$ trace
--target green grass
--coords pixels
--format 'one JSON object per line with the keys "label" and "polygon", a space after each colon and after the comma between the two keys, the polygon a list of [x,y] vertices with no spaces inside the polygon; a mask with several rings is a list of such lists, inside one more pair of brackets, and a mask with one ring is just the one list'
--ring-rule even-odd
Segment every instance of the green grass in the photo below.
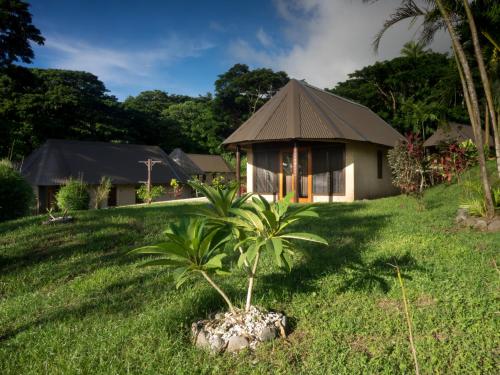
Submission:
{"label": "green grass", "polygon": [[[222,299],[201,279],[175,290],[166,270],[159,268],[137,268],[142,259],[123,255],[126,251],[140,245],[158,241],[166,224],[186,213],[186,204],[78,212],[76,223],[57,226],[41,226],[42,216],[0,224],[0,374],[64,374],[79,373],[125,374],[180,374],[209,373],[254,374],[258,373],[295,374],[411,373],[413,369],[399,287],[390,263],[399,265],[404,275],[414,326],[414,334],[422,374],[496,374],[499,346],[498,306],[499,272],[495,264],[500,246],[500,235],[456,229],[453,219],[458,205],[459,187],[442,185],[429,190],[425,197],[427,209],[419,212],[413,199],[402,196],[350,204],[319,205],[320,219],[310,219],[300,227],[326,237],[331,245],[327,248],[308,244],[291,273],[277,271],[265,258],[255,291],[256,305],[284,311],[290,318],[293,331],[287,340],[279,340],[262,346],[254,353],[212,356],[192,347],[189,335],[191,322],[225,308]],[[239,272],[220,281],[239,305],[244,303],[244,280]]]}

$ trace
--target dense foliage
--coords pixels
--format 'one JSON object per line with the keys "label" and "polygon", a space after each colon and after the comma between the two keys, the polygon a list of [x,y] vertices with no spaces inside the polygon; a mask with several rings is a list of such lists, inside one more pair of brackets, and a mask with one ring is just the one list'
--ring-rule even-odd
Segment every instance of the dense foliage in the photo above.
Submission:
{"label": "dense foliage", "polygon": [[0,221],[9,220],[17,218],[28,214],[34,202],[34,197],[32,188],[13,167],[8,161],[0,160]]}
{"label": "dense foliage", "polygon": [[412,195],[421,196],[426,184],[426,167],[424,151],[421,138],[413,134],[409,134],[404,141],[400,142],[392,149],[388,151],[388,161],[392,171],[393,177],[393,184],[405,194]]}
{"label": "dense foliage", "polygon": [[19,61],[26,63],[30,63],[34,56],[30,41],[39,45],[44,45],[44,39],[39,31],[32,23],[32,17],[29,11],[29,4],[24,1],[18,0],[0,0],[0,67],[10,66],[13,63]]}
{"label": "dense foliage", "polygon": [[426,51],[407,45],[402,51],[405,55],[391,60],[379,62],[351,73],[348,80],[340,83],[329,91],[365,105],[375,112],[402,133],[410,132],[417,132],[427,138],[441,121],[454,121],[468,124],[467,112],[464,105],[459,76],[453,61],[448,55]]}
{"label": "dense foliage", "polygon": [[57,205],[59,209],[67,211],[78,210],[85,210],[89,208],[90,198],[88,187],[85,183],[80,180],[74,179],[68,179],[65,183],[59,190],[56,195],[56,199]]}

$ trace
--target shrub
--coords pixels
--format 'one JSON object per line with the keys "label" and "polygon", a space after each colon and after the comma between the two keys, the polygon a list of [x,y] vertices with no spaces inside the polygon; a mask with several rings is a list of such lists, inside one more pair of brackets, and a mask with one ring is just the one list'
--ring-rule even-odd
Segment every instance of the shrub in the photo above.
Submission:
{"label": "shrub", "polygon": [[439,154],[431,156],[429,161],[433,179],[437,182],[444,181],[450,183],[452,182],[453,178],[460,179],[461,174],[471,166],[476,165],[478,155],[476,147],[472,141],[468,140],[461,143],[454,143],[443,145],[440,150]]}
{"label": "shrub", "polygon": [[31,208],[34,202],[34,194],[32,188],[24,179],[19,172],[13,168],[10,162],[6,161],[0,161],[0,221],[10,220],[29,214]]}
{"label": "shrub", "polygon": [[141,201],[142,201],[149,204],[156,198],[160,196],[165,193],[165,189],[164,187],[160,185],[156,186],[152,186],[149,190],[147,184],[144,184],[140,186],[140,187],[137,191],[137,195]]}
{"label": "shrub", "polygon": [[424,154],[423,143],[418,135],[409,134],[404,141],[398,143],[393,149],[388,152],[388,161],[393,174],[393,184],[405,194],[421,197],[426,186],[426,164]]}
{"label": "shrub", "polygon": [[99,185],[96,189],[95,196],[95,209],[99,209],[104,202],[107,201],[108,197],[112,187],[112,183],[110,178],[108,177],[102,176]]}
{"label": "shrub", "polygon": [[87,185],[83,181],[70,178],[60,189],[56,195],[57,206],[62,210],[85,210],[89,208],[90,198]]}
{"label": "shrub", "polygon": [[[470,215],[482,217],[486,217],[488,212],[482,184],[479,179],[469,178],[464,181],[462,185],[463,187],[460,206],[467,209]],[[489,177],[491,185],[492,195],[494,201],[494,205],[496,210],[500,209],[500,180],[495,172]]]}

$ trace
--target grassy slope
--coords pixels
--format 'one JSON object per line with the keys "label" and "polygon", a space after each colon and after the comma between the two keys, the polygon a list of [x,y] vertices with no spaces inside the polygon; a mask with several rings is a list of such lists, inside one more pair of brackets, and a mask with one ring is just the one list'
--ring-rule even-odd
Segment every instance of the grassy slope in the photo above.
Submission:
{"label": "grassy slope", "polygon": [[[276,271],[265,260],[256,290],[256,304],[282,310],[290,316],[294,330],[289,339],[267,344],[254,354],[211,356],[192,347],[189,342],[189,327],[191,322],[224,307],[219,297],[201,279],[179,290],[174,289],[165,270],[136,268],[141,260],[124,256],[124,252],[140,244],[157,242],[166,223],[184,213],[187,206],[175,205],[79,212],[75,224],[49,227],[41,226],[41,217],[0,224],[0,374],[79,373],[273,373],[292,374],[409,373],[412,367],[401,303],[401,293],[389,263],[398,262],[404,273],[413,315],[418,356],[423,373],[493,373],[498,352],[498,272],[493,263],[500,247],[500,235],[456,230],[452,221],[458,202],[458,186],[439,186],[429,191],[425,198],[428,209],[419,213],[414,202],[405,196],[351,204],[320,205],[321,219],[308,221],[302,228],[326,236],[332,245],[328,248],[308,246],[290,274]],[[223,280],[223,285],[239,303],[243,302],[243,280],[238,274]]]}

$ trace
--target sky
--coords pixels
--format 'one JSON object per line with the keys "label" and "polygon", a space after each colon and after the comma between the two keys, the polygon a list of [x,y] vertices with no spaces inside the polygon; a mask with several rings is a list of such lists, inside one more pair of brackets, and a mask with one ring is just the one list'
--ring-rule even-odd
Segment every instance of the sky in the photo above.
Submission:
{"label": "sky", "polygon": [[[227,1],[86,0],[31,0],[32,20],[46,39],[45,46],[35,46],[35,67],[83,70],[95,74],[103,81],[110,92],[120,100],[145,90],[159,89],[171,93],[198,96],[214,91],[214,83],[218,75],[223,73],[236,63],[244,63],[253,68],[263,67],[286,71],[291,78],[302,79],[321,88],[331,88],[338,82],[346,79],[348,74],[374,62],[398,56],[403,44],[416,37],[419,25],[402,24],[389,31],[382,41],[378,54],[374,53],[371,42],[385,19],[397,6],[399,0],[381,0],[373,4],[366,4],[361,0],[239,0]],[[439,33],[430,47],[435,51],[446,52],[450,51],[450,43],[446,33]]]}

